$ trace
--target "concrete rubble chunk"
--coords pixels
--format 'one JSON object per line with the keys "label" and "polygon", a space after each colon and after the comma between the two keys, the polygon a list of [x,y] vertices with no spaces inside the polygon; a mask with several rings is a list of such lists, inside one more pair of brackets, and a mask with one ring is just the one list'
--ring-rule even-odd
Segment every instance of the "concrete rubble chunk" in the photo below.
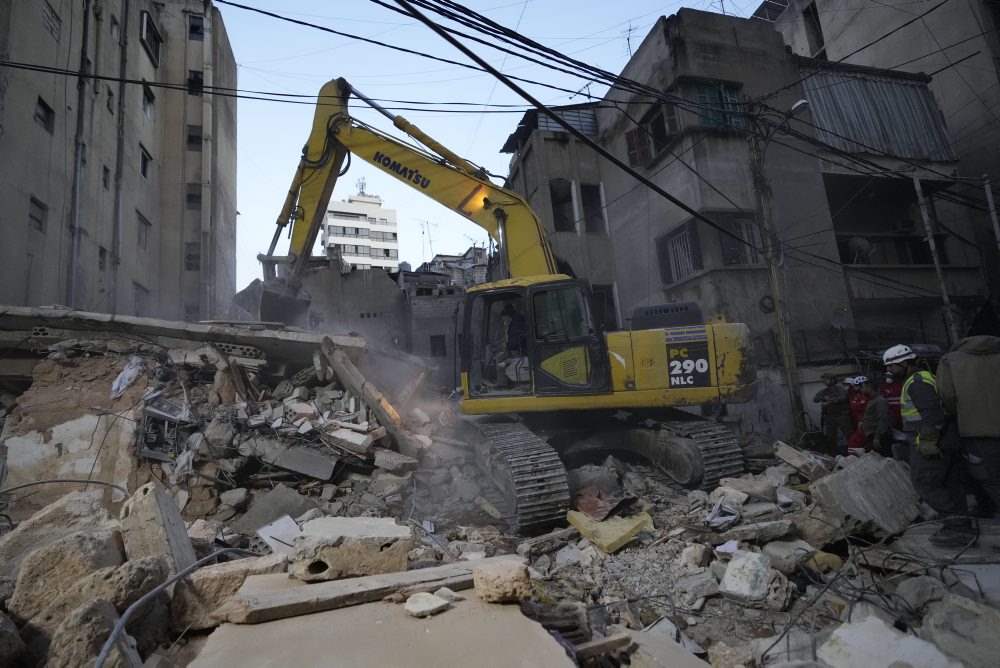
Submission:
{"label": "concrete rubble chunk", "polygon": [[804,668],[808,666],[820,666],[814,662],[816,646],[824,641],[827,634],[822,631],[815,633],[806,632],[799,629],[791,629],[781,637],[775,636],[759,638],[751,642],[754,663],[759,666],[797,666]]}
{"label": "concrete rubble chunk", "polygon": [[581,558],[581,550],[575,545],[566,545],[555,554],[555,567],[561,568],[580,564]]}
{"label": "concrete rubble chunk", "polygon": [[255,558],[245,558],[200,568],[176,584],[171,601],[171,628],[178,632],[211,628],[217,625],[220,620],[212,615],[213,611],[239,591],[248,576],[285,572],[287,568],[286,556],[279,554]]}
{"label": "concrete rubble chunk", "polygon": [[281,440],[260,436],[242,442],[237,450],[241,456],[253,456],[268,464],[325,481],[329,480],[332,476],[338,459],[330,453],[317,451],[304,447],[289,445]]}
{"label": "concrete rubble chunk", "polygon": [[4,614],[0,611],[0,666],[12,666],[19,665],[19,662],[26,650],[26,646],[19,634],[16,625]]}
{"label": "concrete rubble chunk", "polygon": [[800,474],[812,482],[830,473],[826,469],[811,458],[806,454],[778,440],[775,445],[775,456],[779,459],[793,468]]}
{"label": "concrete rubble chunk", "polygon": [[776,500],[775,487],[767,480],[736,478],[722,478],[719,482],[720,486],[725,486],[739,491],[753,499],[772,502]]}
{"label": "concrete rubble chunk", "polygon": [[465,597],[447,587],[442,587],[433,592],[434,595],[440,598],[453,602],[465,600]]}
{"label": "concrete rubble chunk", "polygon": [[231,446],[235,433],[235,426],[228,420],[217,418],[209,423],[203,430],[205,447],[208,451],[200,454],[215,459],[225,458],[232,455],[232,450]]}
{"label": "concrete rubble chunk", "polygon": [[[104,643],[119,619],[118,611],[107,601],[98,599],[84,604],[72,611],[54,633],[46,665],[53,668],[77,668],[94,664]],[[138,668],[143,664],[137,652],[132,638],[123,633],[120,641],[112,651],[106,666],[115,666],[119,668]]]}
{"label": "concrete rubble chunk", "polygon": [[714,503],[720,499],[724,499],[724,503],[740,506],[749,499],[749,495],[737,489],[725,485],[721,485],[713,490],[709,496],[709,502]]}
{"label": "concrete rubble chunk", "polygon": [[781,541],[773,541],[765,545],[762,551],[770,560],[773,567],[786,574],[794,572],[798,564],[808,560],[817,550],[802,539]]}
{"label": "concrete rubble chunk", "polygon": [[709,540],[712,544],[721,544],[731,540],[746,542],[764,543],[778,539],[788,534],[792,527],[791,521],[785,519],[760,522],[746,523],[735,526],[720,534],[711,536]]}
{"label": "concrete rubble chunk", "polygon": [[931,604],[925,617],[920,632],[921,637],[933,643],[941,650],[969,666],[996,666],[1000,653],[1000,610],[976,602],[963,596],[947,595],[941,601]]}
{"label": "concrete rubble chunk", "polygon": [[408,527],[397,525],[393,518],[353,517],[325,517],[306,522],[302,527],[302,535],[294,539],[294,548],[290,556],[290,572],[294,578],[307,582],[315,582],[401,571],[406,571],[406,555],[412,548],[411,532]]}
{"label": "concrete rubble chunk", "polygon": [[72,588],[78,580],[101,568],[117,566],[123,562],[122,537],[118,531],[103,531],[94,533],[76,532],[33,552],[23,561],[13,595],[8,602],[7,609],[15,619],[28,620],[43,610],[51,601]]}
{"label": "concrete rubble chunk", "polygon": [[708,564],[711,558],[712,552],[710,548],[705,545],[698,543],[694,543],[683,548],[676,561],[677,565],[686,571],[693,572],[698,572]]}
{"label": "concrete rubble chunk", "polygon": [[426,592],[419,592],[408,597],[404,604],[404,608],[409,615],[420,618],[430,616],[446,610],[451,604],[449,600]]}
{"label": "concrete rubble chunk", "polygon": [[938,579],[925,575],[921,575],[904,580],[898,585],[895,592],[896,596],[900,597],[913,612],[922,616],[926,607],[930,604],[944,599],[949,593],[947,587]]}
{"label": "concrete rubble chunk", "polygon": [[[842,624],[817,650],[817,657],[834,668],[855,668],[859,666],[919,666],[923,668],[959,668],[960,663],[951,659],[931,643],[916,637],[903,634],[876,617],[869,617],[861,621]],[[996,653],[990,659],[996,660]]]}
{"label": "concrete rubble chunk", "polygon": [[783,610],[787,604],[791,594],[788,582],[784,575],[772,568],[768,557],[758,553],[739,551],[732,556],[718,590],[727,598],[746,605]]}
{"label": "concrete rubble chunk", "polygon": [[258,529],[273,522],[286,515],[294,517],[300,516],[308,510],[320,506],[317,501],[309,497],[304,496],[284,485],[278,484],[262,497],[256,499],[248,511],[239,519],[231,525],[232,529],[242,534],[251,535]]}
{"label": "concrete rubble chunk", "polygon": [[785,518],[792,523],[796,533],[805,541],[818,548],[841,539],[845,536],[842,517],[832,514],[815,503],[801,510],[786,514]]}
{"label": "concrete rubble chunk", "polygon": [[242,508],[247,503],[249,491],[245,488],[236,488],[222,492],[219,496],[219,502],[223,505],[238,509]]}
{"label": "concrete rubble chunk", "polygon": [[484,602],[493,603],[519,602],[530,597],[532,593],[531,583],[526,565],[513,561],[504,561],[479,564],[473,571],[473,580],[476,593]]}
{"label": "concrete rubble chunk", "polygon": [[707,570],[700,573],[679,578],[676,582],[676,587],[683,595],[683,601],[688,607],[700,598],[704,598],[718,594],[720,590],[718,582],[712,574]]}
{"label": "concrete rubble chunk", "polygon": [[776,488],[785,487],[787,486],[791,477],[797,472],[793,467],[783,464],[781,465],[768,467],[763,474],[767,481]]}
{"label": "concrete rubble chunk", "polygon": [[196,561],[195,553],[179,511],[168,493],[154,483],[149,483],[139,488],[134,495],[123,504],[120,514],[126,556],[132,561],[152,556],[161,557],[166,561],[171,574],[178,572],[191,565]]}
{"label": "concrete rubble chunk", "polygon": [[902,532],[917,518],[918,497],[907,473],[900,462],[871,453],[862,457],[849,468],[843,469],[811,484],[810,491],[816,504],[832,515],[845,518],[849,530],[856,531],[860,530],[892,535]]}
{"label": "concrete rubble chunk", "polygon": [[710,646],[708,650],[708,661],[713,668],[747,668],[755,665],[756,661],[754,654],[754,648],[752,643],[737,643],[733,640],[731,644],[724,641],[719,641]]}
{"label": "concrete rubble chunk", "polygon": [[71,611],[88,601],[100,599],[110,602],[119,613],[151,590],[165,581],[168,576],[166,561],[158,557],[148,557],[134,561],[126,562],[120,566],[101,569],[78,581],[72,589],[49,603],[44,610],[29,621],[22,629],[22,635],[34,655],[42,655],[55,630]]}
{"label": "concrete rubble chunk", "polygon": [[30,553],[77,531],[96,531],[115,530],[119,528],[118,522],[111,519],[103,503],[104,492],[99,489],[85,492],[72,492],[41,509],[28,519],[22,522],[13,530],[0,537],[0,576],[16,577],[23,559]]}

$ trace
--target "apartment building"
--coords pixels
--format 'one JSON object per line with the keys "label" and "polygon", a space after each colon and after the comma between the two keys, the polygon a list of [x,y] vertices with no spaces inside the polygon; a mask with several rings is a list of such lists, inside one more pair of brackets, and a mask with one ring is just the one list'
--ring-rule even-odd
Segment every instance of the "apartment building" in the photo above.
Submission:
{"label": "apartment building", "polygon": [[213,87],[236,88],[236,65],[221,16],[209,1],[185,0],[163,3],[146,0],[40,0],[0,3],[0,58],[11,63],[0,69],[0,215],[4,241],[0,249],[5,278],[0,287],[0,303],[24,305],[57,304],[94,311],[194,320],[222,315],[235,291],[236,188],[236,105],[234,97],[213,94]]}
{"label": "apartment building", "polygon": [[371,269],[376,268],[394,272],[399,268],[399,251],[396,210],[383,208],[381,198],[375,195],[357,194],[348,197],[346,201],[332,202],[328,205],[327,222],[322,232],[322,244],[328,255],[332,254],[338,256],[343,264],[351,269]]}
{"label": "apartment building", "polygon": [[[604,148],[711,221],[711,225],[689,214],[595,153],[574,143],[562,129],[527,118],[504,149],[514,149],[510,179],[517,190],[540,203],[539,214],[555,230],[556,211],[567,201],[564,181],[569,180],[572,220],[588,219],[562,162],[538,158],[540,146],[572,153],[572,171],[588,175],[578,183],[599,184],[607,237],[601,245],[613,266],[614,299],[626,325],[634,308],[676,301],[697,301],[706,316],[747,323],[753,335],[760,380],[756,402],[740,410],[745,428],[762,433],[789,433],[792,419],[781,327],[786,326],[799,373],[799,392],[808,408],[822,370],[856,369],[858,359],[896,341],[922,342],[947,347],[975,315],[986,295],[978,249],[970,243],[978,214],[960,197],[966,186],[952,177],[959,163],[927,76],[832,63],[791,54],[772,23],[683,9],[656,22],[620,75],[640,86],[622,85],[610,90],[596,107],[593,135]],[[602,267],[589,277],[586,263],[578,263],[592,283],[609,282]],[[938,262],[927,242],[929,225]]]}

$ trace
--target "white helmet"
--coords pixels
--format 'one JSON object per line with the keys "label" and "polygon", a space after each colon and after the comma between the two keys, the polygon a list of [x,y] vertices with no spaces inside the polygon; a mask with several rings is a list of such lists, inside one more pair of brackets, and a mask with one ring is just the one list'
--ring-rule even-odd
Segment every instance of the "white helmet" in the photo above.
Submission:
{"label": "white helmet", "polygon": [[869,381],[869,377],[862,375],[858,375],[853,380],[853,385],[859,386]]}
{"label": "white helmet", "polygon": [[898,364],[907,360],[915,359],[917,357],[910,347],[900,344],[888,348],[883,354],[883,362],[885,365],[894,364]]}

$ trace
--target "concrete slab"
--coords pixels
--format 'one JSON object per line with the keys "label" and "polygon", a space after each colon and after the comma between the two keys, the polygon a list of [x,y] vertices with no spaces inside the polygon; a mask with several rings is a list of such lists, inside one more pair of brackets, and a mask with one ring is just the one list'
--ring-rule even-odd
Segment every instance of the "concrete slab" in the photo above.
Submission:
{"label": "concrete slab", "polygon": [[401,605],[379,602],[248,626],[225,624],[211,634],[201,652],[190,665],[194,668],[243,668],[247,666],[268,667],[336,665],[340,668],[409,665],[446,666],[474,665],[480,668],[528,668],[571,667],[575,664],[541,626],[523,615],[518,606],[487,604],[473,597],[454,603],[453,609],[433,617],[420,619],[410,617]]}
{"label": "concrete slab", "polygon": [[251,534],[256,530],[276,520],[285,515],[296,517],[301,515],[310,509],[317,508],[319,504],[311,498],[299,494],[294,490],[281,484],[279,484],[262,498],[255,501],[247,513],[233,524],[231,528],[243,534]]}
{"label": "concrete slab", "polygon": [[580,511],[568,511],[567,516],[568,522],[579,530],[580,534],[606,553],[614,553],[630,541],[639,533],[644,530],[653,530],[652,518],[644,512],[628,517],[611,517],[599,523]]}
{"label": "concrete slab", "polygon": [[809,488],[814,501],[821,507],[832,514],[843,516],[850,524],[848,531],[859,529],[885,534],[897,534],[906,529],[917,516],[918,497],[909,478],[909,474],[898,461],[884,458],[873,453],[862,457],[850,467],[824,477],[812,483]]}

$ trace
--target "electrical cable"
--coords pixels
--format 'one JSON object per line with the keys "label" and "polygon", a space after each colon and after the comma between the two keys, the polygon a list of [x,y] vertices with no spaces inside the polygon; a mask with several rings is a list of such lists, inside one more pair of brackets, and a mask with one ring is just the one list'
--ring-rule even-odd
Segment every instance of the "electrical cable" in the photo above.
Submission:
{"label": "electrical cable", "polygon": [[220,556],[232,553],[238,553],[247,556],[256,557],[260,555],[252,551],[240,548],[225,548],[213,552],[169,578],[162,583],[145,594],[133,603],[123,612],[104,643],[94,663],[94,668],[102,668],[107,660],[117,641],[117,637],[122,633],[127,623],[135,613],[147,603],[171,586],[203,565],[215,560]]}
{"label": "electrical cable", "polygon": [[48,479],[28,482],[16,485],[0,490],[0,495],[21,489],[38,485],[58,483],[91,484],[109,486],[121,492],[127,496],[130,494],[128,490],[125,486],[115,483],[99,480],[68,478],[60,478],[58,479]]}

